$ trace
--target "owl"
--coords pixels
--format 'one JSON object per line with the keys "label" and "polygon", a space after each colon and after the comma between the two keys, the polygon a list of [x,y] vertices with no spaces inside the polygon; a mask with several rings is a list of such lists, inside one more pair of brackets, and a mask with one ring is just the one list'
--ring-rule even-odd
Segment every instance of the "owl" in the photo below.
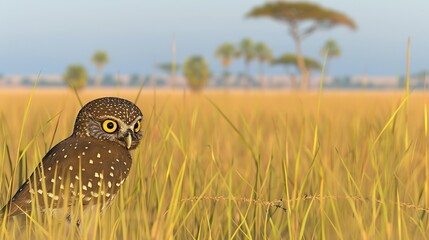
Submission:
{"label": "owl", "polygon": [[139,108],[128,100],[112,97],[104,97],[92,101],[86,104],[79,112],[76,119],[73,132],[70,136],[56,145],[47,153],[26,182],[21,186],[13,197],[1,211],[9,216],[32,212],[32,207],[37,206],[37,211],[47,211],[74,206],[80,202],[84,208],[92,205],[101,204],[103,209],[112,200],[128,176],[132,163],[130,151],[136,148],[142,138],[141,124],[143,116]]}

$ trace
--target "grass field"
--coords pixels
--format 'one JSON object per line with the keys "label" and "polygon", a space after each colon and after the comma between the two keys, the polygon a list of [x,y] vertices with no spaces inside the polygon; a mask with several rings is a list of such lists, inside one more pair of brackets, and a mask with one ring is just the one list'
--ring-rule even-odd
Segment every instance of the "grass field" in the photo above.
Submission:
{"label": "grass field", "polygon": [[[324,92],[320,99],[317,93],[258,92],[208,92],[201,96],[183,92],[143,91],[137,103],[145,115],[143,142],[133,154],[134,164],[127,182],[112,206],[101,214],[91,213],[84,218],[80,235],[85,239],[249,239],[420,239],[429,238],[429,169],[427,115],[426,108],[427,100],[422,92],[413,93],[407,98],[404,93],[376,92],[371,93],[353,92]],[[31,90],[0,90],[0,204],[7,202],[12,169],[17,168],[12,189],[16,191],[18,184],[31,172],[50,147],[71,134],[75,118],[80,106],[75,96],[66,90],[51,91],[37,89],[28,107]],[[54,222],[48,215],[40,218],[13,218],[8,224],[2,223],[0,239],[32,238],[43,239],[75,238],[74,234],[61,223]],[[80,93],[83,103],[100,96],[119,96],[134,101],[138,91],[126,90],[91,91]]]}

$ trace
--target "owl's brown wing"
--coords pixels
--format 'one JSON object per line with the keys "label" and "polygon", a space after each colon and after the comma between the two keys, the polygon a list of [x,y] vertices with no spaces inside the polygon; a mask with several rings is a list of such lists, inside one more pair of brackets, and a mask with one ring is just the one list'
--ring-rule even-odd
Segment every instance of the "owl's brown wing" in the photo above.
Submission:
{"label": "owl's brown wing", "polygon": [[39,210],[44,211],[48,209],[62,208],[77,203],[78,197],[82,198],[82,205],[90,204],[100,196],[105,200],[110,200],[116,193],[119,187],[124,181],[128,173],[131,166],[131,158],[129,153],[126,149],[115,143],[106,141],[102,141],[88,137],[81,137],[71,136],[58,144],[49,151],[27,181],[22,185],[14,196],[9,202],[4,209],[9,208],[8,215],[11,216],[31,211],[32,205],[35,200]]}

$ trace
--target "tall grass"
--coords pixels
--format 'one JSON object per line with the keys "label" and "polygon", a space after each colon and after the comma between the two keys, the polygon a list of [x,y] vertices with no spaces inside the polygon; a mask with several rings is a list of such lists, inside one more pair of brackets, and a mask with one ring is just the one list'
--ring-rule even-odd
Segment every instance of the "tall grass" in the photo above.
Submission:
{"label": "tall grass", "polygon": [[[2,226],[0,236],[7,239],[24,238],[55,239],[66,236],[72,240],[78,233],[82,238],[95,239],[259,239],[304,238],[339,239],[362,238],[371,239],[390,238],[415,239],[428,238],[429,176],[427,150],[427,96],[420,92],[407,94],[386,92],[372,93],[345,92],[331,93],[285,93],[277,92],[255,93],[224,93],[210,92],[202,96],[183,93],[121,90],[120,96],[133,101],[140,94],[137,104],[145,115],[143,140],[139,148],[132,153],[134,161],[129,178],[112,205],[101,214],[91,211],[83,213],[81,230],[77,233],[68,229],[74,227],[49,216],[33,214],[23,219],[14,218]],[[25,110],[30,96],[30,91],[0,91],[0,165],[0,202],[4,204],[8,199],[9,185],[15,192],[21,179],[11,174],[15,170],[27,177],[50,147],[71,134],[75,117],[80,107],[72,92],[60,91],[35,90],[29,110]],[[83,103],[97,97],[118,94],[115,90],[81,92],[80,96]],[[19,165],[17,161],[21,155],[25,165]],[[24,129],[20,138],[21,124]]]}

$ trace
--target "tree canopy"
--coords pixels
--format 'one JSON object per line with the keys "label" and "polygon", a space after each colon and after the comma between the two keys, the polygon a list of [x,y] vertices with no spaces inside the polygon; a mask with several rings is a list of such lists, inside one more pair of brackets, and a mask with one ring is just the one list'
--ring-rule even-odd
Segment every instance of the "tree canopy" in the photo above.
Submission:
{"label": "tree canopy", "polygon": [[344,14],[330,9],[324,8],[314,3],[300,2],[290,2],[278,1],[276,2],[269,2],[262,6],[254,8],[253,10],[249,12],[247,16],[252,17],[269,17],[279,21],[295,24],[305,21],[312,21],[313,23],[300,33],[306,36],[318,29],[329,28],[339,25],[344,25],[352,29],[356,29],[357,27],[353,20]]}
{"label": "tree canopy", "polygon": [[108,54],[104,51],[96,51],[92,57],[92,61],[98,70],[99,70],[105,66],[109,61],[109,59]]}
{"label": "tree canopy", "polygon": [[228,42],[224,43],[217,48],[215,52],[215,56],[220,59],[221,63],[224,68],[226,68],[230,65],[232,60],[235,56],[236,52],[236,50],[233,44]]}
{"label": "tree canopy", "polygon": [[211,73],[207,63],[206,62],[203,57],[197,56],[192,56],[186,60],[183,66],[183,72],[189,86],[193,91],[199,91],[203,89],[206,85]]}
{"label": "tree canopy", "polygon": [[255,44],[254,50],[255,52],[255,56],[258,60],[258,61],[262,63],[271,61],[272,59],[273,58],[271,49],[268,46],[261,42]]}
{"label": "tree canopy", "polygon": [[335,40],[331,39],[330,39],[326,41],[326,43],[322,46],[321,51],[321,56],[323,57],[327,56],[328,60],[330,58],[337,57],[341,55],[341,50]]}
{"label": "tree canopy", "polygon": [[255,57],[255,53],[254,44],[252,40],[248,38],[244,38],[238,45],[238,49],[236,53],[238,57],[243,57],[244,61],[247,63],[251,62],[254,58]]}
{"label": "tree canopy", "polygon": [[88,75],[86,70],[84,66],[80,65],[69,65],[64,75],[64,79],[70,88],[78,90],[83,88],[87,85]]}
{"label": "tree canopy", "polygon": [[[274,59],[272,63],[274,65],[282,65],[298,67],[297,64],[297,59],[296,61],[297,56],[293,54],[284,54],[278,58]],[[310,70],[320,70],[321,68],[321,64],[316,60],[312,58],[308,57],[304,57],[305,62],[307,66]]]}
{"label": "tree canopy", "polygon": [[95,86],[97,86],[97,87],[101,85],[102,75],[101,77],[101,72],[104,66],[109,62],[109,58],[107,53],[104,51],[103,51],[100,50],[95,52],[91,59],[95,66],[97,70],[97,75],[95,79]]}

